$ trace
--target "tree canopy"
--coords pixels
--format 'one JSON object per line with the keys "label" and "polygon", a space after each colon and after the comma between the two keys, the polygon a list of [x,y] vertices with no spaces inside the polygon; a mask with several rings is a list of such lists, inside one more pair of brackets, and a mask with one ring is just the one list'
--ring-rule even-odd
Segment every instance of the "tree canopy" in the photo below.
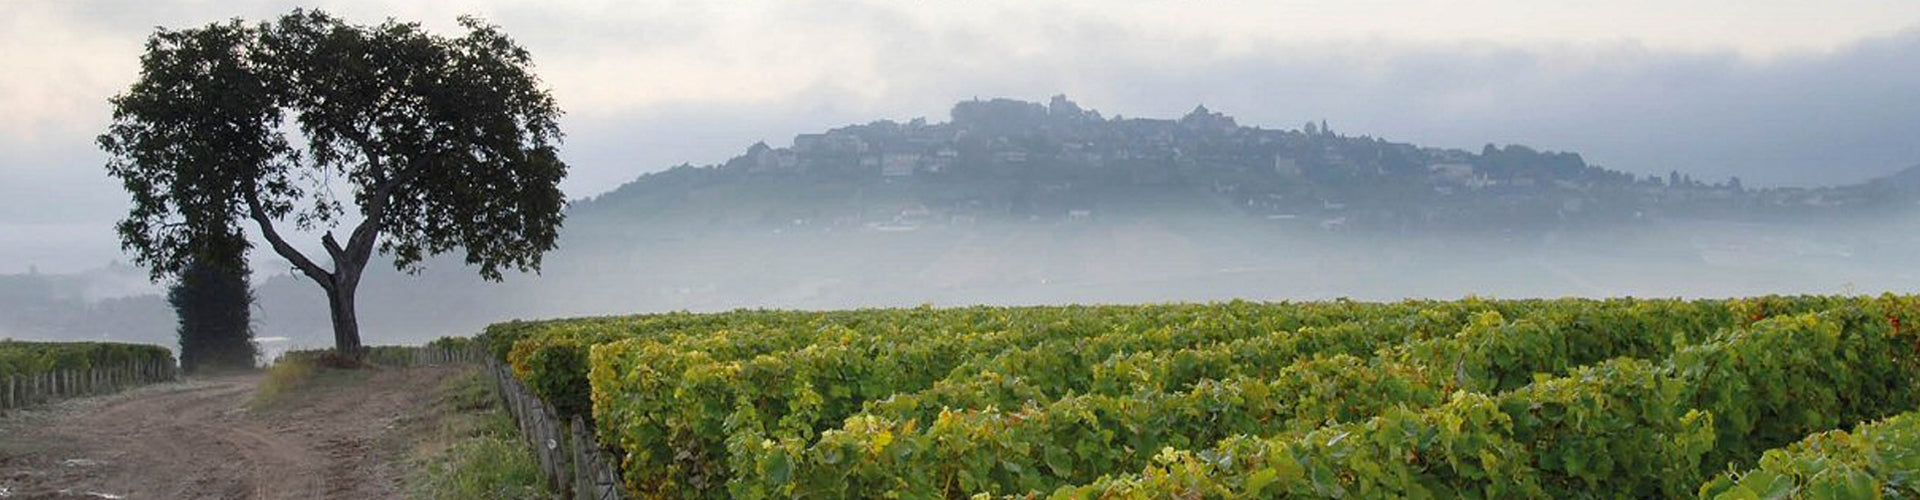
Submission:
{"label": "tree canopy", "polygon": [[[148,39],[139,77],[127,92],[112,99],[114,121],[97,142],[111,156],[106,169],[132,194],[132,208],[117,228],[124,247],[157,278],[180,274],[194,259],[236,259],[250,248],[249,225],[274,251],[329,292],[335,311],[336,337],[350,333],[357,347],[357,326],[342,332],[341,306],[351,324],[353,290],[374,251],[390,256],[397,269],[415,272],[427,257],[460,249],[484,278],[498,281],[506,270],[538,270],[543,252],[554,248],[565,199],[557,186],[567,167],[557,156],[559,108],[533,72],[530,54],[494,26],[463,16],[461,37],[443,37],[426,32],[419,24],[389,20],[376,26],[354,25],[320,11],[297,10],[274,21],[251,24],[238,20],[181,30],[160,29]],[[287,241],[288,229],[319,234],[331,270]],[[344,243],[333,233],[345,229]]]}

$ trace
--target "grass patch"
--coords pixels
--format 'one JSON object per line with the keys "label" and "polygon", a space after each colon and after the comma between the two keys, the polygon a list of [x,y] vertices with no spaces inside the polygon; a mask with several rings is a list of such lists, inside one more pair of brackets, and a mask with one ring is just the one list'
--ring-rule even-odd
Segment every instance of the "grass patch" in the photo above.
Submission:
{"label": "grass patch", "polygon": [[283,357],[267,370],[247,407],[254,411],[265,411],[283,408],[301,400],[298,395],[315,391],[328,390],[351,385],[367,378],[370,374],[365,370],[333,367],[311,358]]}
{"label": "grass patch", "polygon": [[421,424],[426,428],[414,435],[421,436],[408,452],[407,497],[421,499],[530,499],[547,497],[537,464],[521,438],[509,414],[500,405],[492,382],[483,371],[475,368],[450,378],[436,390],[431,416]]}

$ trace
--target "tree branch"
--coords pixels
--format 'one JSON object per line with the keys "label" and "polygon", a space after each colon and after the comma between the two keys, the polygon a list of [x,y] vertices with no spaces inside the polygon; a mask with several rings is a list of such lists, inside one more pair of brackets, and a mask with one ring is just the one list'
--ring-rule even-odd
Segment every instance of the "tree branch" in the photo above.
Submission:
{"label": "tree branch", "polygon": [[346,256],[346,252],[336,240],[331,231],[323,233],[322,240],[323,246],[327,251],[336,264],[336,271],[340,268],[340,264]]}
{"label": "tree branch", "polygon": [[384,170],[377,170],[374,192],[370,196],[364,219],[351,233],[347,246],[348,255],[358,262],[363,262],[369,258],[378,235],[386,209],[392,197],[399,187],[422,176],[425,168],[414,164],[413,169],[400,176],[388,177]]}
{"label": "tree branch", "polygon": [[256,193],[250,191],[245,195],[250,217],[259,224],[264,235],[276,253],[292,262],[298,269],[331,293],[335,288],[331,274],[293,247],[280,235],[259,201]]}
{"label": "tree branch", "polygon": [[334,117],[326,122],[336,129],[339,135],[358,148],[368,164],[369,175],[374,179],[374,191],[369,196],[368,206],[364,207],[364,220],[353,229],[344,248],[335,241],[330,232],[323,240],[338,265],[347,262],[362,264],[369,259],[387,205],[398,186],[419,175],[412,175],[393,178],[387,170],[389,164],[381,158],[376,144],[366,132]]}

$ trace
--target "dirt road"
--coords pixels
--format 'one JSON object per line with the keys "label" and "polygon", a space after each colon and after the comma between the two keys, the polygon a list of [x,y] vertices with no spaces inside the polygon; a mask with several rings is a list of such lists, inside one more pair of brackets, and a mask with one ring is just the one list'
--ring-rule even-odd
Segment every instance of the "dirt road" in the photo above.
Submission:
{"label": "dirt road", "polygon": [[433,389],[454,372],[453,368],[384,369],[300,394],[297,400],[254,412],[245,408],[261,378],[258,374],[200,379],[147,387],[116,395],[72,401],[0,417],[0,499],[371,499],[400,497],[398,464],[407,442],[404,429],[429,411]]}

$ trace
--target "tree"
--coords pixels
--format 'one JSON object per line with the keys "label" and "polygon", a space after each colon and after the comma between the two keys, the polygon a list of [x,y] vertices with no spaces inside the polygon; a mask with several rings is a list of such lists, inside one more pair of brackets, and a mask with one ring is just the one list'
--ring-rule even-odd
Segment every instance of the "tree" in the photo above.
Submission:
{"label": "tree", "polygon": [[252,338],[250,311],[253,299],[247,280],[247,269],[241,264],[231,262],[223,263],[210,259],[194,259],[182,273],[177,284],[169,289],[168,300],[177,313],[181,365],[184,370],[191,372],[213,369],[252,367],[258,352]]}
{"label": "tree", "polygon": [[[319,11],[296,10],[276,21],[250,25],[238,20],[182,30],[160,29],[148,39],[139,77],[127,92],[112,99],[113,122],[97,142],[110,156],[107,169],[132,195],[132,209],[117,227],[122,243],[157,279],[182,272],[196,255],[244,254],[251,246],[246,227],[253,226],[273,251],[326,291],[338,352],[358,357],[360,340],[353,299],[361,276],[376,250],[402,271],[417,272],[425,258],[459,249],[484,279],[499,281],[504,270],[538,271],[543,253],[554,248],[565,200],[557,185],[567,170],[556,154],[559,108],[532,72],[530,55],[496,28],[463,16],[464,35],[452,39],[427,33],[418,24],[389,21],[377,26],[352,25]],[[288,229],[317,234],[330,270],[288,241]]]}

